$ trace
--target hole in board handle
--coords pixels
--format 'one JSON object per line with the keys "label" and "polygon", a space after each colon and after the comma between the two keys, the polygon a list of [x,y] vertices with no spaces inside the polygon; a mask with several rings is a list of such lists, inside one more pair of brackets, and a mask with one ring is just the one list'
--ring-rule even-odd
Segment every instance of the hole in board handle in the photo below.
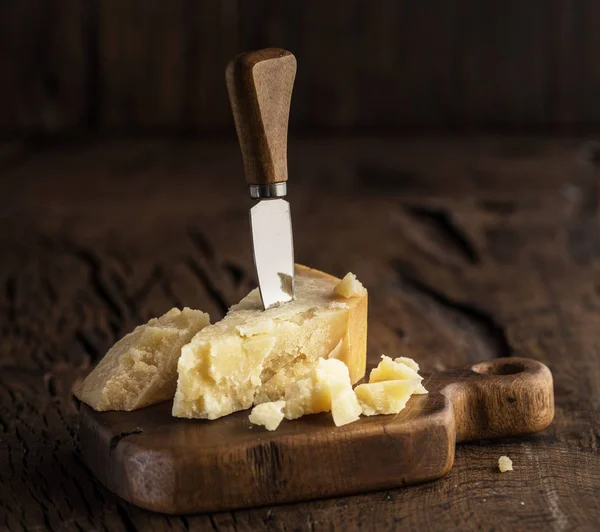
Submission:
{"label": "hole in board handle", "polygon": [[522,362],[514,361],[492,361],[494,360],[478,363],[471,367],[473,371],[480,374],[493,375],[511,375],[520,373],[526,370],[525,366]]}

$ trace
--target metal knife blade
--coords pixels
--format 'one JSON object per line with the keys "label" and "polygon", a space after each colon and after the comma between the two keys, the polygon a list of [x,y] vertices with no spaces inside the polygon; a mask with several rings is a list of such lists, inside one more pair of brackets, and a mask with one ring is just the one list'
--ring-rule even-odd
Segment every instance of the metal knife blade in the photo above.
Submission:
{"label": "metal knife blade", "polygon": [[294,262],[293,237],[289,203],[282,199],[266,199],[258,202],[250,211],[254,259],[264,309],[293,300]]}

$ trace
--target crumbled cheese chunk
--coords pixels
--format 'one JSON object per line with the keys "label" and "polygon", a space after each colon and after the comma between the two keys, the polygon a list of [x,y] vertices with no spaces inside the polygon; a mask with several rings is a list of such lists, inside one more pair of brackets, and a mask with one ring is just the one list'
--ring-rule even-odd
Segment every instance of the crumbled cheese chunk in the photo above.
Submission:
{"label": "crumbled cheese chunk", "polygon": [[361,412],[361,408],[352,387],[347,367],[339,360],[333,358],[329,359],[320,359],[313,370],[304,378],[289,385],[285,393],[285,406],[284,411],[286,419],[295,419],[308,414],[331,411],[336,426],[341,426],[358,420]]}
{"label": "crumbled cheese chunk", "polygon": [[419,379],[406,379],[402,380],[392,380],[362,384],[356,387],[354,390],[362,409],[362,414],[368,416],[383,414],[397,414],[405,408],[407,402],[411,396],[417,389],[420,383]]}
{"label": "crumbled cheese chunk", "polygon": [[498,465],[500,472],[512,471],[513,469],[512,464],[512,460],[507,456],[501,456],[498,461]]}
{"label": "crumbled cheese chunk", "polygon": [[393,380],[415,379],[419,380],[419,385],[414,393],[419,394],[424,394],[428,393],[421,382],[422,378],[413,367],[419,367],[413,360],[404,357],[393,360],[389,357],[382,355],[382,359],[377,367],[371,371],[369,379],[370,383]]}
{"label": "crumbled cheese chunk", "polygon": [[255,406],[252,410],[249,416],[249,421],[254,424],[259,425],[263,425],[268,431],[274,431],[280,424],[284,417],[283,410],[286,401],[275,401],[260,404]]}
{"label": "crumbled cheese chunk", "polygon": [[337,285],[334,290],[335,294],[342,297],[346,298],[359,297],[365,296],[367,292],[362,284],[356,277],[353,273],[348,273]]}
{"label": "crumbled cheese chunk", "polygon": [[415,371],[417,372],[420,371],[420,367],[418,363],[414,360],[410,358],[406,357],[398,357],[394,359],[395,362],[402,363],[409,367]]}

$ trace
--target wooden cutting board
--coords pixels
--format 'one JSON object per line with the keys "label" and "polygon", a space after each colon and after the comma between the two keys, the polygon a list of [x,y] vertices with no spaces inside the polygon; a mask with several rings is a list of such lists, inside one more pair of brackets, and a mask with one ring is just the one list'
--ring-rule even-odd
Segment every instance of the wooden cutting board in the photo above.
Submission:
{"label": "wooden cutting board", "polygon": [[163,403],[132,412],[97,412],[82,403],[80,411],[80,444],[85,462],[101,482],[118,495],[134,504],[154,511],[177,514],[218,511],[342,495],[397,487],[439,478],[452,468],[456,443],[480,439],[516,436],[541,430],[550,424],[554,415],[553,378],[548,368],[539,362],[523,358],[503,358],[479,363],[465,370],[426,375],[424,382],[430,394],[411,397],[404,411],[397,415],[365,417],[344,427],[335,427],[329,413],[307,416],[295,421],[285,421],[272,433],[248,422],[248,412],[241,412],[213,421],[180,419],[171,417],[171,403]]}

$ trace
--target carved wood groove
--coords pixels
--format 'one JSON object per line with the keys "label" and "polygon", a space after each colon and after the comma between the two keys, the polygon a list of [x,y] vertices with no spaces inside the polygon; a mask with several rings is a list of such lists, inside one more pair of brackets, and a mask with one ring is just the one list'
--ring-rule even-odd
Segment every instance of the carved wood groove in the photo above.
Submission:
{"label": "carved wood groove", "polygon": [[471,303],[459,302],[452,299],[436,289],[420,280],[407,271],[399,260],[395,265],[396,272],[403,286],[424,296],[443,308],[457,313],[472,323],[481,336],[482,340],[488,345],[491,358],[501,358],[513,355],[513,350],[508,341],[503,327],[499,324],[491,313]]}

